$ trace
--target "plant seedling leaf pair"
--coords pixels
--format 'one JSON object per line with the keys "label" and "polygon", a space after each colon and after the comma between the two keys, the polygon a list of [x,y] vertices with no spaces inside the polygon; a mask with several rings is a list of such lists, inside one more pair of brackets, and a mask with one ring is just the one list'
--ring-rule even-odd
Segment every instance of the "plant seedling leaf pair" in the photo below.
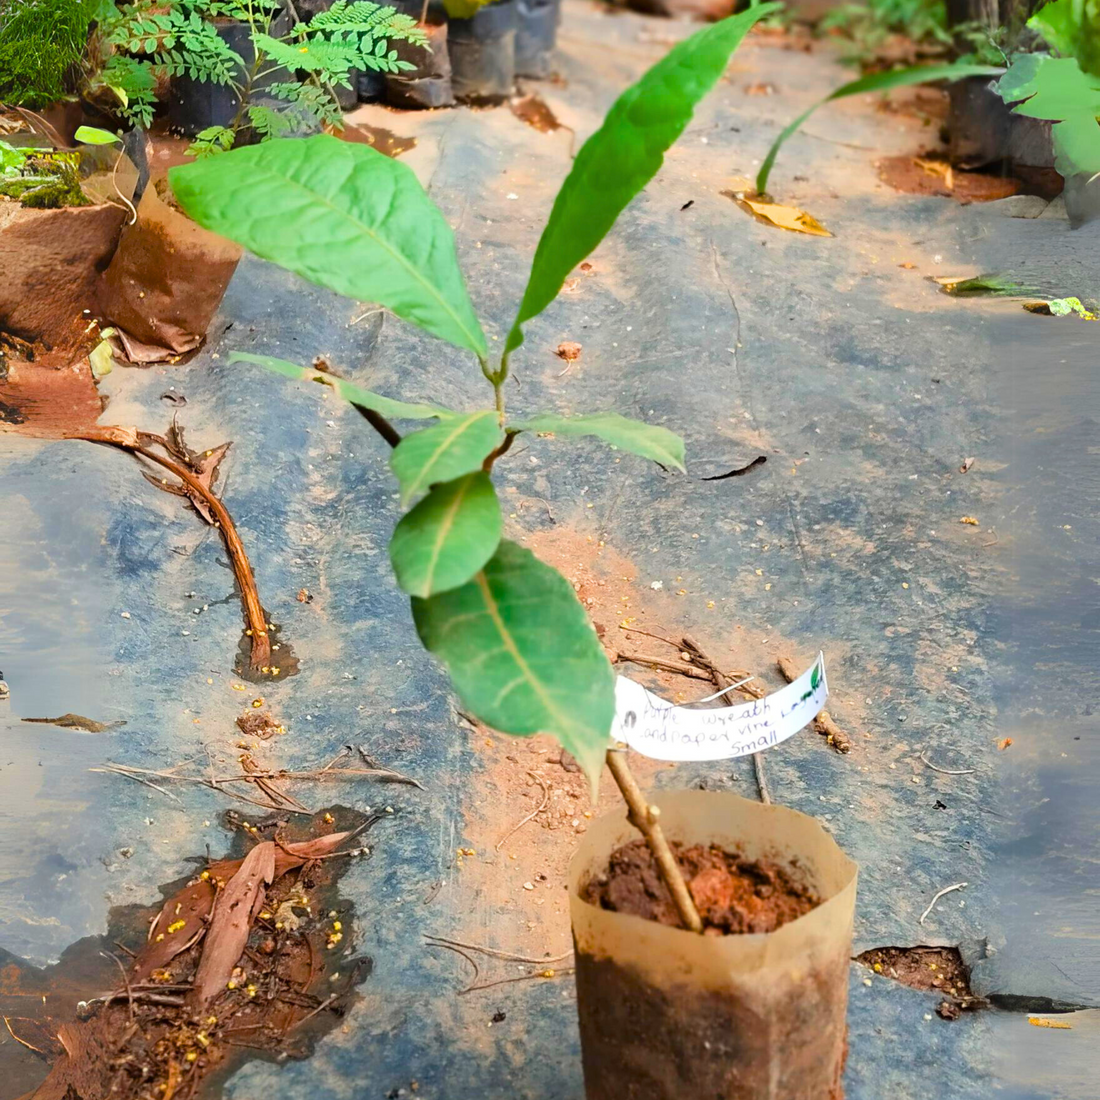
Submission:
{"label": "plant seedling leaf pair", "polygon": [[525,431],[563,436],[590,436],[675,469],[684,469],[684,442],[671,431],[606,412],[571,417],[545,413],[507,423],[501,386],[508,374],[508,355],[523,342],[521,327],[554,300],[569,272],[597,246],[628,202],[646,185],[753,23],[779,9],[779,4],[764,4],[698,31],[676,47],[618,99],[599,130],[584,144],[564,182],[538,245],[527,285],[498,367],[489,366],[486,337],[470,303],[448,224],[407,167],[364,145],[344,143],[328,136],[275,140],[170,170],[171,185],[180,205],[195,221],[319,285],[361,301],[376,302],[431,334],[472,353],[496,392],[497,408],[462,413],[387,399],[322,372],[263,356],[235,356],[287,375],[330,385],[346,399],[384,416],[439,420],[438,424],[404,436],[390,461],[405,505],[423,497],[398,523],[389,548],[398,582],[411,596],[414,621],[424,645],[446,665],[465,707],[485,724],[510,734],[552,733],[577,759],[595,787],[615,712],[614,673],[595,631],[570,582],[527,550],[501,537],[504,522],[488,471],[511,435]]}

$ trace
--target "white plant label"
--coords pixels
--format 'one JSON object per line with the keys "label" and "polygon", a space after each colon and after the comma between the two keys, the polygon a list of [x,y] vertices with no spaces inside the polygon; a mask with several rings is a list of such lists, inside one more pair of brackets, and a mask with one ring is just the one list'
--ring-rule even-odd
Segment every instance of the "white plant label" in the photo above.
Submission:
{"label": "white plant label", "polygon": [[616,687],[616,713],[611,737],[652,758],[673,761],[706,761],[739,757],[771,748],[792,736],[814,719],[823,708],[828,695],[823,654],[819,654],[813,665],[794,681],[773,694],[743,704],[709,709],[692,709],[671,704],[628,678],[618,677]]}

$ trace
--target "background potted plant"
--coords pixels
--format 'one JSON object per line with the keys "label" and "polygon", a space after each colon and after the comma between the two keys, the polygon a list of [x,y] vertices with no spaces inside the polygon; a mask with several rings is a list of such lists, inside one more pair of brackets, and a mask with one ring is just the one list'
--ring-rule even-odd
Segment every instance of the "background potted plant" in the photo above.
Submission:
{"label": "background potted plant", "polygon": [[305,23],[284,11],[277,0],[172,0],[166,11],[144,0],[124,10],[125,21],[112,32],[112,42],[151,70],[171,76],[170,118],[174,126],[196,138],[190,150],[200,157],[231,149],[246,131],[258,140],[319,130],[325,124],[338,126],[343,123],[338,90],[353,91],[352,76],[361,69],[395,74],[414,67],[399,57],[393,43],[404,42],[422,48],[427,38],[411,17],[367,0],[338,0]]}
{"label": "background potted plant", "polygon": [[519,20],[517,0],[443,0],[448,17],[448,46],[451,59],[452,81],[455,97],[460,100],[490,102],[499,101],[511,95],[515,88],[516,65],[516,37]]}
{"label": "background potted plant", "polygon": [[[14,134],[0,144],[0,272],[0,333],[17,338],[31,349],[37,362],[65,369],[87,350],[89,339],[96,343],[88,312],[94,303],[97,281],[114,254],[122,227],[132,208],[127,205],[136,173],[107,170],[89,146],[58,151],[37,133]],[[75,135],[82,141],[118,140],[85,127]],[[113,156],[110,163],[117,169],[121,157]]]}
{"label": "background potted plant", "polygon": [[[588,1096],[680,1097],[696,1093],[739,1099],[775,1097],[773,1068],[787,1058],[800,1088],[783,1096],[839,1096],[855,869],[810,819],[775,807],[744,807],[741,800],[699,793],[666,797],[672,839],[691,845],[721,844],[750,863],[769,854],[802,869],[803,910],[778,927],[745,937],[698,935],[706,927],[654,810],[645,801],[609,738],[616,707],[614,671],[568,580],[506,537],[491,472],[523,431],[594,437],[667,466],[683,469],[683,443],[674,433],[608,412],[573,417],[546,413],[515,419],[506,411],[504,387],[526,323],[549,306],[571,271],[597,246],[628,202],[653,175],[750,26],[778,8],[765,4],[699,32],[680,44],[620,98],[577,155],[539,241],[527,286],[500,356],[493,356],[458,269],[452,232],[409,168],[370,149],[323,136],[235,150],[225,156],[171,170],[172,184],[185,210],[197,221],[303,277],[359,300],[373,301],[474,356],[494,393],[491,406],[465,411],[383,397],[318,370],[241,352],[231,358],[332,386],[359,409],[393,450],[391,464],[407,512],[395,528],[389,551],[398,583],[410,596],[413,618],[423,645],[445,664],[465,708],[493,729],[516,735],[551,732],[595,783],[605,759],[630,808],[629,821],[642,831],[655,875],[675,904],[673,927],[608,910],[582,895],[592,878],[611,871],[612,848],[621,847],[625,825],[616,815],[578,855],[573,884],[574,932],[584,977],[578,982]],[[659,1083],[635,1054],[652,1036],[640,1033],[632,1049],[607,1043],[592,1023],[600,1014],[599,964],[609,959],[616,969],[619,1016],[627,1012],[631,992],[644,998],[643,1018],[658,1029],[667,1067]],[[646,926],[647,941],[693,962],[700,977],[670,1001],[668,975],[642,969],[630,937],[607,924],[613,919]],[[745,1018],[749,990],[777,1027],[753,1028]],[[434,420],[436,424],[401,437],[390,419]],[[708,1054],[700,1054],[700,1026],[722,1039]],[[746,1026],[735,1044],[726,1040],[734,1020]],[[704,1020],[711,1004],[721,1008],[719,1025]]]}

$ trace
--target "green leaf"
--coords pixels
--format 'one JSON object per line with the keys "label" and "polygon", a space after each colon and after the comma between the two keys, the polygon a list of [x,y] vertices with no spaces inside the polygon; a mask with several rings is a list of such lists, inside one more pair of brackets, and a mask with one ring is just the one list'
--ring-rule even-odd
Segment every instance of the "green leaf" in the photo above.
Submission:
{"label": "green leaf", "polygon": [[105,145],[112,144],[122,141],[117,135],[99,128],[82,125],[76,129],[74,137],[77,143],[93,145]]}
{"label": "green leaf", "polygon": [[1065,58],[1074,58],[1084,72],[1100,74],[1100,7],[1095,2],[1087,3],[1082,0],[1053,0],[1043,5],[1029,20],[1026,26],[1042,35],[1048,44]]}
{"label": "green leaf", "polygon": [[820,682],[820,663],[815,663],[811,673],[811,690],[815,692]]}
{"label": "green leaf", "polygon": [[1086,73],[1073,58],[1039,58],[1035,55],[1021,55],[998,84],[996,90],[1007,103],[1015,103],[1014,113],[1053,122],[1052,137],[1055,154],[1055,166],[1064,177],[1079,174],[1095,175],[1100,169],[1100,77]]}
{"label": "green leaf", "polygon": [[1004,68],[985,65],[956,63],[916,67],[872,74],[843,85],[802,113],[780,133],[770,148],[757,177],[756,190],[758,194],[765,194],[770,173],[781,147],[806,121],[817,109],[829,102],[854,95],[872,92],[884,92],[894,88],[941,80],[953,81],[970,76],[994,76],[1004,73]]}
{"label": "green leaf", "polygon": [[413,596],[428,597],[463,585],[489,561],[500,543],[503,525],[501,510],[489,474],[480,471],[438,485],[397,524],[390,545],[390,555],[399,586]]}
{"label": "green leaf", "polygon": [[568,273],[600,243],[624,208],[661,167],[665,151],[676,141],[690,120],[695,107],[722,75],[734,50],[754,23],[780,9],[782,5],[768,2],[709,26],[681,42],[620,96],[609,111],[600,129],[585,142],[558,194],[546,226],[539,241],[526,290],[506,344],[506,352],[523,344],[522,324],[541,313],[557,295]]}
{"label": "green leaf", "polygon": [[457,263],[452,231],[408,167],[366,145],[342,141],[326,134],[304,139],[282,139],[237,149],[216,158],[172,168],[170,184],[183,210],[198,223],[313,282],[360,301],[377,302],[430,333],[484,357],[487,343],[472,306]]}
{"label": "green leaf", "polygon": [[518,735],[549,732],[578,760],[594,787],[610,738],[615,708],[614,673],[586,613],[567,580],[519,545],[504,539],[492,559],[467,585],[426,599],[412,598],[414,623],[425,647],[445,663],[464,706],[482,721],[498,731]]}
{"label": "green leaf", "polygon": [[340,397],[355,405],[372,410],[388,418],[401,419],[421,419],[438,418],[442,420],[458,415],[452,410],[429,404],[413,404],[389,398],[372,392],[319,369],[302,367],[284,360],[273,357],[233,351],[228,362],[248,362],[293,379],[316,382],[333,388]]}
{"label": "green leaf", "polygon": [[389,463],[400,484],[402,505],[435,483],[449,481],[480,469],[485,459],[502,441],[503,435],[496,410],[482,410],[474,413],[456,415],[440,425],[408,434],[394,450]]}
{"label": "green leaf", "polygon": [[679,436],[665,428],[626,418],[616,413],[599,413],[569,417],[545,414],[509,425],[508,431],[525,431],[553,433],[562,436],[595,436],[616,447],[652,460],[664,466],[672,466],[683,471],[685,454],[684,442]]}

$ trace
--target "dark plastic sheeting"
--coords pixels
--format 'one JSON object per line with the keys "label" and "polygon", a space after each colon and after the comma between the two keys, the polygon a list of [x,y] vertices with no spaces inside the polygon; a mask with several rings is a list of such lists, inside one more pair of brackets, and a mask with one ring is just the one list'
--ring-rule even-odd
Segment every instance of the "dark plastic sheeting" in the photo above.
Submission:
{"label": "dark plastic sheeting", "polygon": [[[598,273],[532,323],[508,398],[516,410],[612,408],[677,429],[687,438],[691,476],[678,477],[590,445],[531,440],[528,458],[500,469],[506,483],[550,501],[557,521],[607,540],[656,577],[682,576],[684,589],[727,601],[706,615],[699,597],[682,613],[703,643],[759,670],[784,647],[826,651],[837,719],[854,734],[855,751],[841,759],[808,732],[766,756],[774,798],[823,818],[862,868],[856,946],[993,943],[976,973],[983,989],[1097,1005],[1096,910],[1081,899],[1096,884],[1097,670],[1096,508],[1094,327],[1024,315],[1016,303],[949,300],[920,276],[1027,264],[1095,290],[1096,231],[1072,234],[1053,209],[1035,221],[939,200],[895,196],[878,186],[863,146],[913,152],[922,133],[857,103],[821,114],[786,148],[772,182],[777,194],[805,204],[838,235],[832,241],[782,233],[750,220],[720,194],[734,171],[752,172],[779,125],[844,76],[822,59],[754,44],[745,52],[595,258]],[[252,1063],[228,1084],[231,1097],[380,1097],[416,1078],[422,1095],[575,1100],[583,1094],[569,981],[503,986],[490,997],[455,998],[455,961],[424,952],[419,935],[471,927],[451,887],[424,901],[449,867],[478,767],[451,715],[446,678],[422,656],[385,549],[397,509],[385,451],[357,415],[323,393],[225,363],[230,349],[265,351],[305,363],[320,353],[379,392],[471,406],[486,399],[476,365],[405,327],[246,257],[231,286],[207,350],[187,367],[115,372],[103,383],[113,400],[104,421],[162,429],[172,413],[159,397],[171,385],[188,396],[180,417],[195,444],[234,439],[225,496],[248,546],[265,603],[303,661],[299,677],[261,690],[293,730],[278,746],[287,767],[322,761],[350,740],[367,744],[430,787],[348,792],[349,800],[385,799],[397,814],[378,828],[376,855],[342,880],[361,917],[356,935],[376,962],[361,1003],[307,1063]],[[181,790],[182,808],[135,784],[85,771],[103,758],[162,768],[198,751],[197,734],[224,739],[244,697],[225,690],[241,619],[223,549],[172,497],[154,492],[124,455],[80,443],[41,444],[3,437],[2,643],[12,716],[77,712],[127,725],[94,737],[7,721],[0,831],[0,945],[40,964],[80,937],[103,931],[109,905],[151,900],[187,855],[227,846],[213,794]],[[568,134],[539,135],[506,112],[454,111],[389,119],[419,139],[408,159],[452,221],[473,297],[497,336],[506,331],[542,221],[568,165]],[[848,1098],[1052,1096],[1009,1056],[1020,1034],[1020,1015],[980,1013],[950,1024],[931,1016],[936,1001],[853,968]],[[648,40],[680,28],[569,4],[560,40],[568,87],[544,90],[554,111],[583,138],[621,87],[663,50]],[[682,768],[672,781],[754,790],[748,762]],[[478,909],[484,941],[510,946],[507,919]],[[583,358],[565,377],[551,350],[565,338],[583,343]],[[700,482],[763,453],[768,465],[743,479]],[[917,919],[937,889],[962,880],[970,886],[944,899],[923,929]],[[918,761],[919,753],[973,774],[938,776]],[[741,87],[766,78],[778,94],[746,98]],[[296,601],[300,587],[319,594],[320,614]],[[1057,1096],[1090,1096],[1067,1075]]]}

